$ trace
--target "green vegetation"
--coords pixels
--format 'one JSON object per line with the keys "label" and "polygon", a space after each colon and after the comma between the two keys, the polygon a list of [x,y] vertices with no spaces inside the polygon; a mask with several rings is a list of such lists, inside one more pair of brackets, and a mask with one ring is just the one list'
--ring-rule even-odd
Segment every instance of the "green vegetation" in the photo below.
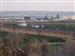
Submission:
{"label": "green vegetation", "polygon": [[8,32],[2,31],[0,31],[0,43],[6,41],[7,40],[6,36],[8,35]]}
{"label": "green vegetation", "polygon": [[65,40],[61,38],[56,37],[52,37],[41,35],[37,35],[25,34],[23,37],[23,42],[26,43],[32,43],[32,41],[37,40],[40,42],[42,42],[44,40],[50,43],[56,43],[61,42],[65,42]]}
{"label": "green vegetation", "polygon": [[0,31],[0,37],[5,37],[8,33],[4,31]]}
{"label": "green vegetation", "polygon": [[[5,40],[6,42],[6,37],[8,33],[4,31],[0,31],[0,44],[2,44],[5,42],[6,44]],[[0,45],[0,56],[4,56],[3,51],[3,47]]]}
{"label": "green vegetation", "polygon": [[[16,39],[16,42],[19,42],[17,43],[17,46],[19,46],[19,48],[23,48],[23,49],[26,49],[27,51],[29,51],[29,48],[34,48],[35,49],[33,46],[30,45],[28,45],[34,42],[36,44],[35,41],[37,42],[38,41],[39,43],[43,43],[43,41],[47,42],[47,43],[61,43],[61,42],[65,42],[65,40],[61,38],[58,38],[58,37],[52,37],[52,36],[49,37],[49,36],[44,36],[44,35],[32,35],[32,34],[23,34],[22,33],[17,35],[17,34],[15,34],[15,37],[18,36],[18,38]],[[6,46],[2,47],[2,46],[0,46],[0,56],[4,56],[4,52],[5,52],[4,47],[9,47],[10,46],[9,43],[8,44],[6,44],[6,40],[7,40],[7,35],[9,35],[8,32],[5,32],[4,31],[2,32],[2,31],[0,31],[0,43],[3,44]],[[41,48],[41,52],[42,52],[46,50],[47,46],[46,45],[41,45],[40,49]],[[10,39],[7,42],[10,42]],[[2,42],[1,42],[1,39],[2,39]],[[19,37],[18,35],[20,35]],[[22,41],[21,43],[20,41]],[[58,45],[56,45],[57,47]],[[20,38],[20,39],[17,39]],[[55,45],[52,45],[55,46]],[[11,36],[10,37],[11,38]],[[17,41],[17,40],[19,40]],[[6,44],[6,45],[5,44]],[[21,45],[20,45],[21,44]],[[27,45],[26,44],[27,44]],[[55,48],[55,47],[54,48]],[[48,50],[48,49],[47,49]],[[27,52],[26,53],[27,53]]]}
{"label": "green vegetation", "polygon": [[61,24],[53,23],[55,24],[51,24],[45,25],[44,29],[55,29],[68,30],[75,30],[75,24],[71,24],[65,23],[66,24]]}
{"label": "green vegetation", "polygon": [[[53,23],[55,22],[51,23],[49,22],[47,23],[43,22],[42,24],[41,22],[37,23],[35,21],[35,24],[33,23],[29,23],[30,25],[44,25],[44,28],[43,28],[40,26],[39,28],[45,29],[56,30],[75,30],[75,23]],[[16,27],[14,28],[19,27],[17,24],[17,23],[8,23],[3,26],[5,27],[12,28]]]}
{"label": "green vegetation", "polygon": [[[44,40],[47,40],[45,41],[53,43],[60,42],[65,42],[65,40],[61,38],[55,37],[50,36],[52,37],[49,36],[39,35],[25,34],[22,34],[22,38],[21,36],[23,42],[26,43],[32,43],[35,39],[41,42]],[[0,39],[6,39],[6,35],[9,33],[5,32],[1,32],[0,30]]]}

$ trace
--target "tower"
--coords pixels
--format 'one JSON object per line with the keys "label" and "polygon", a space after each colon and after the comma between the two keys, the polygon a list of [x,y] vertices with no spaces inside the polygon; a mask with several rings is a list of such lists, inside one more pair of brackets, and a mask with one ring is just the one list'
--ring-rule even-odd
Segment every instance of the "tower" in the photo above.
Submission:
{"label": "tower", "polygon": [[58,15],[57,13],[56,18],[59,19],[59,14]]}
{"label": "tower", "polygon": [[48,18],[48,16],[46,14],[44,19],[47,20]]}

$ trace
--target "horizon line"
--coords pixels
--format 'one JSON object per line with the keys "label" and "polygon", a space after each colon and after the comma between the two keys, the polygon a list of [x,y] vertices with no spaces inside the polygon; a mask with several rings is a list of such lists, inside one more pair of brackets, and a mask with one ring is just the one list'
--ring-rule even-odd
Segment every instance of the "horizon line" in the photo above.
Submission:
{"label": "horizon line", "polygon": [[[47,11],[35,10],[24,10],[27,11],[35,11],[46,12],[75,12],[75,11]],[[0,12],[2,12],[1,10]],[[15,9],[15,11],[16,11],[16,10]],[[21,10],[20,9],[20,11],[21,11]],[[10,12],[10,11],[9,10],[9,12]],[[13,12],[13,11],[12,10],[12,12]]]}

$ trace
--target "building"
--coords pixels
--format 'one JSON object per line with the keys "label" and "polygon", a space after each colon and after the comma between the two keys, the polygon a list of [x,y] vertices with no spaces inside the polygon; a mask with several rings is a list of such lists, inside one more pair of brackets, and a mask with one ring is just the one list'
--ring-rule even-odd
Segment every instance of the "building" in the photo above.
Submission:
{"label": "building", "polygon": [[64,16],[65,19],[75,19],[75,16]]}
{"label": "building", "polygon": [[56,16],[56,19],[59,19],[60,17],[58,13]]}
{"label": "building", "polygon": [[32,18],[28,16],[26,16],[25,15],[24,20],[30,20]]}
{"label": "building", "polygon": [[47,15],[46,14],[44,20],[48,20],[49,19]]}
{"label": "building", "polygon": [[27,23],[21,23],[19,24],[18,25],[18,26],[27,27]]}
{"label": "building", "polygon": [[44,25],[32,25],[32,27],[37,28],[44,28]]}

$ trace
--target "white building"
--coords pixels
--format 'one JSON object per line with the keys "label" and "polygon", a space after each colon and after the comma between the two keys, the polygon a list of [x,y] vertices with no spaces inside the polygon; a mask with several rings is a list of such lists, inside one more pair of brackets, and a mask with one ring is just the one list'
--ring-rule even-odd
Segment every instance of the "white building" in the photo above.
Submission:
{"label": "white building", "polygon": [[27,23],[22,23],[18,24],[18,26],[20,26],[27,27]]}
{"label": "white building", "polygon": [[63,18],[68,19],[75,19],[75,16],[66,16]]}

